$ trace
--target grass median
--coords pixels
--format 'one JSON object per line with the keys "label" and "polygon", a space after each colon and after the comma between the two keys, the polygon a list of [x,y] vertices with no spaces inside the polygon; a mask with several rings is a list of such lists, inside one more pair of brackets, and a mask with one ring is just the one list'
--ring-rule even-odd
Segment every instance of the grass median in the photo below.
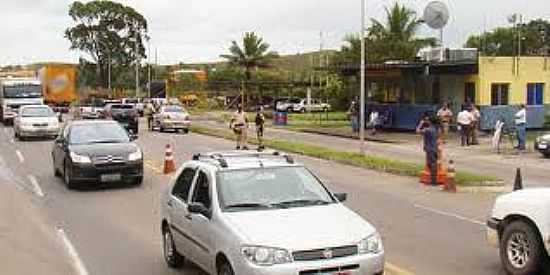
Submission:
{"label": "grass median", "polygon": [[[363,155],[359,153],[340,151],[320,146],[307,144],[299,142],[294,142],[275,139],[266,139],[264,143],[267,146],[274,149],[332,161],[340,163],[379,171],[399,175],[417,177],[420,171],[425,167],[421,164],[389,159],[376,156]],[[481,175],[465,172],[458,172],[455,179],[458,185],[465,186],[498,186],[500,181],[497,177]],[[234,135],[231,130],[216,128],[214,129],[198,125],[192,125],[191,132],[232,140],[235,140]],[[249,143],[254,144],[258,144],[257,139],[249,139]]]}

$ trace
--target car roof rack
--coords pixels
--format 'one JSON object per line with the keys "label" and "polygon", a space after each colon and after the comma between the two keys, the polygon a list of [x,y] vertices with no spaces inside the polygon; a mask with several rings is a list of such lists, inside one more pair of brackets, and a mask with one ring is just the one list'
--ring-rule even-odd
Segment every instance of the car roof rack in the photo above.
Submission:
{"label": "car roof rack", "polygon": [[286,162],[290,164],[294,164],[295,162],[293,157],[287,154],[282,154],[278,151],[268,152],[261,152],[245,151],[243,152],[230,151],[226,152],[215,152],[207,154],[194,154],[192,160],[199,161],[205,159],[213,160],[217,161],[222,168],[229,168],[226,158],[252,158],[273,157],[279,157],[283,158]]}

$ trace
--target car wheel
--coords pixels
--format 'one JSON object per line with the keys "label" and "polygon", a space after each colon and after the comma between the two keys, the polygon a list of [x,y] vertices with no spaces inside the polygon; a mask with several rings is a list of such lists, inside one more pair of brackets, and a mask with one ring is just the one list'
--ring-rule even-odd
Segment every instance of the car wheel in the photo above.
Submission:
{"label": "car wheel", "polygon": [[544,258],[544,254],[541,240],[539,235],[534,227],[522,221],[514,221],[505,228],[501,238],[500,253],[501,260],[505,269],[509,274],[516,275],[522,275],[539,274]]}
{"label": "car wheel", "polygon": [[218,267],[218,275],[234,275],[234,272],[231,266],[227,261],[228,260],[223,260]]}
{"label": "car wheel", "polygon": [[70,174],[70,170],[68,166],[69,165],[65,163],[64,166],[63,174],[64,178],[64,181],[68,189],[74,189],[75,187],[74,180],[72,179],[72,175]]}
{"label": "car wheel", "polygon": [[53,173],[56,178],[60,177],[61,175],[61,174],[55,165],[55,160],[52,155],[52,161]]}
{"label": "car wheel", "polygon": [[543,153],[543,157],[546,158],[550,158],[550,153]]}
{"label": "car wheel", "polygon": [[185,134],[189,134],[190,130],[188,129],[184,129],[183,131]]}
{"label": "car wheel", "polygon": [[300,109],[301,114],[302,113],[305,113],[307,111],[305,110],[307,109],[304,108]]}
{"label": "car wheel", "polygon": [[144,178],[142,177],[138,177],[134,182],[135,185],[138,186],[142,185]]}
{"label": "car wheel", "polygon": [[171,231],[167,228],[163,228],[163,253],[165,260],[168,265],[169,266],[173,268],[179,268],[183,266],[184,262],[184,258],[177,250],[174,243],[173,238]]}

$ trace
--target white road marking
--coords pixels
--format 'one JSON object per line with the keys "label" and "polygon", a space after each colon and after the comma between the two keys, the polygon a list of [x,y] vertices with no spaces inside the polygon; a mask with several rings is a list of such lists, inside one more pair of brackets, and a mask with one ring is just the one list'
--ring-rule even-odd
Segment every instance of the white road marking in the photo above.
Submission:
{"label": "white road marking", "polygon": [[23,154],[20,152],[22,151],[16,150],[16,154],[20,162],[23,163],[25,160]]}
{"label": "white road marking", "polygon": [[88,275],[88,272],[83,262],[79,256],[75,248],[62,228],[57,228],[57,233],[63,244],[67,253],[71,260],[73,265],[76,270],[78,275]]}
{"label": "white road marking", "polygon": [[453,213],[443,211],[439,210],[429,207],[417,204],[414,204],[414,207],[420,209],[430,212],[435,213],[440,215],[454,218],[459,220],[464,221],[478,225],[484,226],[487,225],[483,222],[479,221],[469,218]]}
{"label": "white road marking", "polygon": [[28,175],[28,178],[31,183],[33,187],[33,189],[36,195],[40,197],[44,197],[44,194],[36,178],[32,175]]}

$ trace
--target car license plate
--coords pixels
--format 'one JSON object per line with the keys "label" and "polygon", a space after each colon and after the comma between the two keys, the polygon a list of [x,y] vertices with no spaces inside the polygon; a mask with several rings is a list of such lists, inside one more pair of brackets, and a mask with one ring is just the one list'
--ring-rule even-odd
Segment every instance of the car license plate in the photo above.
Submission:
{"label": "car license plate", "polygon": [[539,144],[538,148],[539,146],[539,149],[547,149],[548,147],[548,145],[546,144]]}
{"label": "car license plate", "polygon": [[121,174],[103,174],[105,175],[101,175],[101,182],[113,182],[120,181],[121,179]]}

